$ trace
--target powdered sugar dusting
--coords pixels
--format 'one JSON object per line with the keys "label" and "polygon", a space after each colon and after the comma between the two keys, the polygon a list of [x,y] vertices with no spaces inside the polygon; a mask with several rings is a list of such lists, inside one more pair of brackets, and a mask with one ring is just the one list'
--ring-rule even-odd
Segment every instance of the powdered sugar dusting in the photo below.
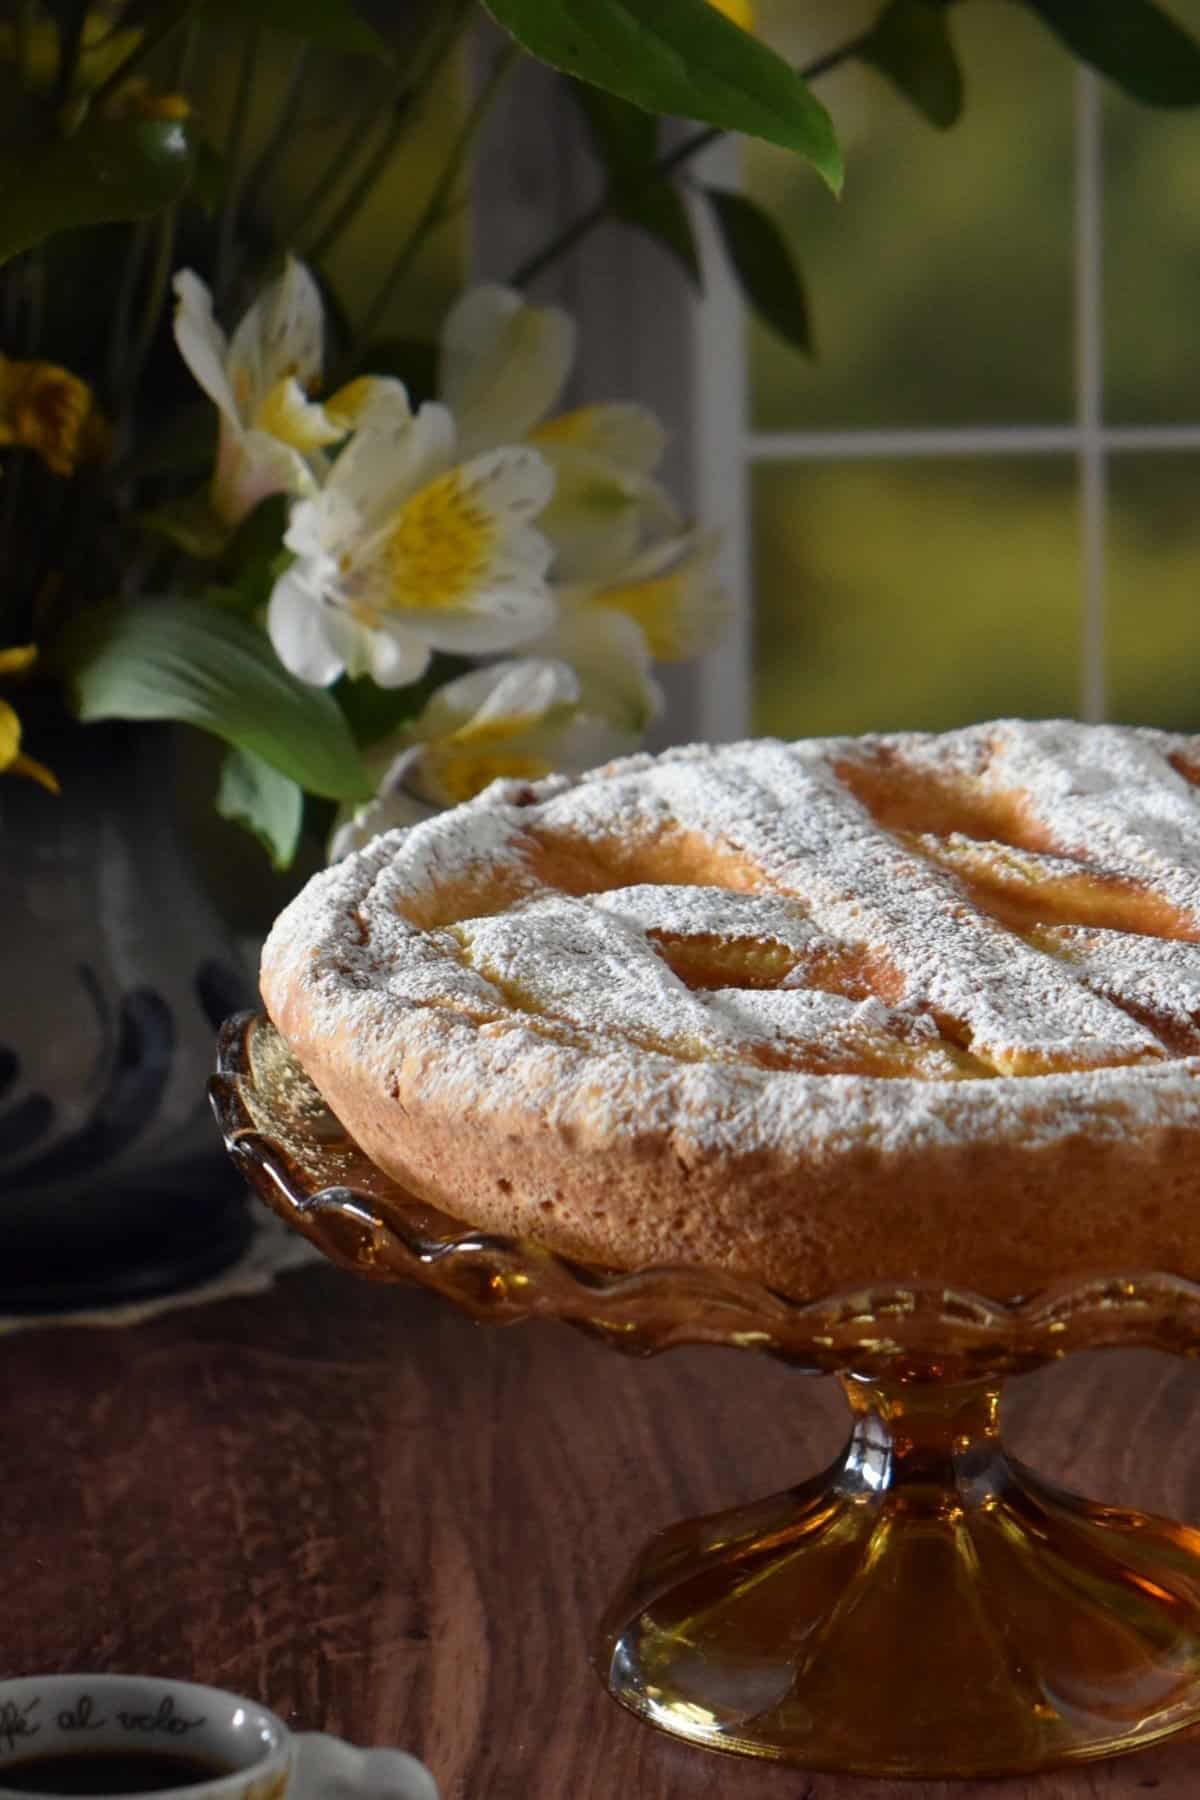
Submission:
{"label": "powdered sugar dusting", "polygon": [[[1169,759],[1200,760],[1198,741],[1128,728],[1006,721],[949,734],[698,747],[627,759],[577,780],[498,784],[468,805],[382,839],[315,880],[277,922],[264,954],[264,994],[278,1022],[298,995],[315,1035],[352,1034],[361,1065],[390,1081],[401,1064],[414,1094],[478,1117],[526,1111],[601,1137],[664,1130],[695,1146],[773,1148],[984,1140],[1143,1131],[1200,1113],[1200,1030],[1200,847],[1200,799]],[[876,820],[867,790],[878,768],[914,814],[902,830]],[[1114,931],[1085,909],[1111,886],[1131,919],[1144,898],[1148,923]],[[988,818],[1017,820],[1004,845],[982,838],[966,816],[976,804]],[[940,797],[931,830],[919,815],[923,782]],[[1017,892],[1019,925],[987,896]],[[960,792],[967,825],[946,827]],[[1169,914],[1171,942],[1150,935]]]}

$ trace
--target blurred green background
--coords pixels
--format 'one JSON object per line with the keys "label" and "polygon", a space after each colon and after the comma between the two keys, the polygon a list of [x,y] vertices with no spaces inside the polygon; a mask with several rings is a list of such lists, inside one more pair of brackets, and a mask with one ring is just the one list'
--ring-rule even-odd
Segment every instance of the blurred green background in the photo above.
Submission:
{"label": "blurred green background", "polygon": [[[849,152],[845,197],[837,204],[788,156],[756,143],[742,149],[745,184],[784,224],[809,282],[818,358],[807,362],[755,324],[749,327],[753,428],[766,431],[1072,425],[1074,410],[1074,77],[1069,57],[1028,13],[1004,0],[977,0],[952,10],[952,29],[967,75],[967,111],[950,133],[935,132],[873,72],[856,65],[820,84]],[[755,730],[788,735],[893,728],[939,728],[994,714],[1074,713],[1079,709],[1080,573],[1075,459],[1058,453],[877,461],[759,462],[752,472],[756,629]],[[1200,424],[1200,114],[1143,109],[1106,88],[1103,106],[1105,424]],[[1200,727],[1200,451],[1117,452],[1109,463],[1108,678],[1111,717],[1189,728]],[[856,0],[758,0],[759,31],[798,63],[839,44],[877,10]],[[1200,33],[1200,0],[1174,0],[1170,11]]]}

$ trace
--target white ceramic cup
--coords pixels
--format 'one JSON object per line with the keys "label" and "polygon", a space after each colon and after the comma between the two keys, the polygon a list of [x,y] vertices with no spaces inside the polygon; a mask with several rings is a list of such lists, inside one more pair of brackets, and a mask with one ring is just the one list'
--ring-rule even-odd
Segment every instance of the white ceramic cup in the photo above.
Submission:
{"label": "white ceramic cup", "polygon": [[[258,1703],[216,1688],[151,1676],[80,1674],[0,1680],[0,1798],[31,1793],[21,1786],[21,1768],[44,1758],[150,1754],[195,1759],[215,1772],[161,1787],[105,1787],[105,1794],[170,1794],[178,1800],[438,1800],[437,1786],[425,1766],[400,1750],[360,1749],[322,1733],[292,1733],[277,1716]],[[39,1784],[36,1800],[43,1800],[47,1789]]]}

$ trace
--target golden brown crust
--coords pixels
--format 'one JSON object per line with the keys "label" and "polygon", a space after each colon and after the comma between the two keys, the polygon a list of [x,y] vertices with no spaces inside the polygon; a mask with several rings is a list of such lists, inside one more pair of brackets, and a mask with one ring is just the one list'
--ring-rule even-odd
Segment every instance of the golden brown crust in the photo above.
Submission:
{"label": "golden brown crust", "polygon": [[[685,1263],[751,1274],[789,1293],[814,1297],[876,1281],[939,1281],[1004,1297],[1034,1292],[1056,1276],[1153,1267],[1200,1278],[1200,1033],[1200,809],[1177,764],[1200,761],[1195,741],[1098,728],[999,724],[936,739],[842,740],[826,745],[736,747],[618,765],[580,783],[501,790],[413,832],[392,835],[319,879],[281,920],[264,954],[263,991],[272,1017],[312,1078],[370,1157],[419,1195],[468,1220],[610,1266]],[[812,783],[804,813],[788,814],[794,784]],[[823,842],[814,842],[812,816],[824,805]]]}

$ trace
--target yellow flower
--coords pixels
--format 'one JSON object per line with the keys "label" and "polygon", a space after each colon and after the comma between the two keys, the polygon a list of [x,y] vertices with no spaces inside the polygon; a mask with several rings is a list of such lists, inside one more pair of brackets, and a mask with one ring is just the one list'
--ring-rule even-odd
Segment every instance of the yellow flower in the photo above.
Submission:
{"label": "yellow flower", "polygon": [[56,474],[70,477],[80,460],[96,454],[103,439],[91,389],[83,381],[61,366],[43,361],[16,361],[0,355],[0,445],[17,445],[35,450]]}
{"label": "yellow flower", "polygon": [[[59,790],[58,782],[50,770],[35,760],[21,753],[21,725],[15,710],[7,703],[0,699],[0,773],[15,773],[29,777],[56,794]],[[0,675],[21,673],[28,669],[37,657],[36,647],[30,645],[0,650]]]}

